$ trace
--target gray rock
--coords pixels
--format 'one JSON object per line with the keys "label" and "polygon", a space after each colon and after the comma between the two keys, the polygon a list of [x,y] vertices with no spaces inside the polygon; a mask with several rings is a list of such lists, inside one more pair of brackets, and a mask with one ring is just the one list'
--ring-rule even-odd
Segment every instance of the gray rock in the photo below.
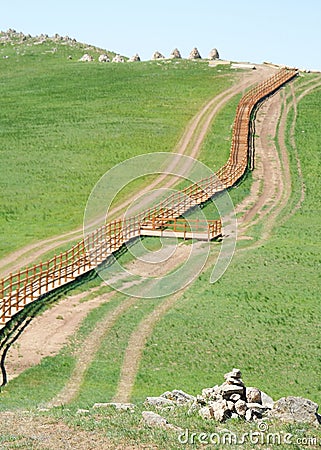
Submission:
{"label": "gray rock", "polygon": [[231,401],[236,402],[241,399],[241,398],[240,394],[232,394],[230,397],[230,399]]}
{"label": "gray rock", "polygon": [[169,399],[179,405],[181,405],[195,401],[195,397],[181,390],[175,390],[171,391],[167,391],[160,396],[163,397],[167,399]]}
{"label": "gray rock", "polygon": [[234,411],[235,405],[233,401],[227,401],[227,406],[230,411]]}
{"label": "gray rock", "polygon": [[[209,405],[212,407],[213,411],[213,416],[216,421],[221,422],[222,422],[231,417],[232,412],[229,408],[228,402],[225,400],[220,400],[213,402],[209,402]],[[233,406],[234,408],[234,403]]]}
{"label": "gray rock", "polygon": [[274,405],[274,400],[268,395],[265,392],[261,391],[261,401],[263,406],[267,408],[272,409]]}
{"label": "gray rock", "polygon": [[151,411],[143,411],[142,414],[143,418],[147,425],[152,426],[167,428],[169,424],[167,420],[163,417],[158,414]]}
{"label": "gray rock", "polygon": [[76,414],[86,414],[90,412],[88,409],[78,409],[76,412]]}
{"label": "gray rock", "polygon": [[290,397],[284,397],[275,402],[272,410],[270,411],[269,416],[284,422],[291,423],[299,422],[300,423],[306,423],[316,425],[320,425],[320,417],[318,414],[318,405],[310,400],[300,397],[288,396]]}
{"label": "gray rock", "polygon": [[234,394],[239,394],[241,397],[241,399],[244,395],[245,388],[243,386],[228,384],[223,383],[220,388],[221,393],[224,399],[229,398]]}
{"label": "gray rock", "polygon": [[232,378],[241,378],[242,375],[240,370],[236,368],[233,368],[231,372],[225,374],[224,377],[225,379]]}
{"label": "gray rock", "polygon": [[135,409],[135,405],[131,403],[124,403],[114,402],[110,402],[108,403],[95,403],[93,406],[93,408],[107,408],[112,407],[116,409],[117,410],[129,410],[133,411]]}
{"label": "gray rock", "polygon": [[263,412],[267,410],[267,408],[262,405],[263,404],[253,402],[249,402],[245,404],[248,409],[256,410],[260,412]]}
{"label": "gray rock", "polygon": [[262,402],[261,395],[261,391],[258,389],[254,387],[247,387],[246,390],[246,394],[247,402],[250,403],[257,403],[261,404]]}
{"label": "gray rock", "polygon": [[157,408],[172,408],[175,406],[173,401],[164,397],[160,396],[161,397],[147,397],[145,400],[144,405],[149,405],[153,406]]}
{"label": "gray rock", "polygon": [[246,403],[244,400],[238,400],[235,404],[235,410],[238,415],[242,417],[246,416],[245,415],[247,410]]}
{"label": "gray rock", "polygon": [[226,379],[226,383],[232,385],[237,385],[245,387],[245,386],[241,378],[238,378],[230,377]]}
{"label": "gray rock", "polygon": [[258,403],[247,403],[246,406],[248,411],[250,409],[255,417],[260,418],[266,413],[267,409],[267,408]]}
{"label": "gray rock", "polygon": [[176,431],[183,431],[181,428],[174,425],[170,423],[164,418],[158,414],[151,411],[143,411],[142,414],[143,419],[148,426],[154,427],[159,427]]}
{"label": "gray rock", "polygon": [[202,396],[206,398],[209,398],[214,392],[214,388],[205,388],[203,389],[202,390]]}
{"label": "gray rock", "polygon": [[203,419],[208,420],[213,418],[214,417],[213,408],[210,406],[204,406],[199,410],[199,414]]}
{"label": "gray rock", "polygon": [[251,409],[247,409],[245,415],[245,420],[247,421],[251,421],[253,418],[253,411]]}
{"label": "gray rock", "polygon": [[201,405],[205,405],[206,403],[206,398],[202,397],[204,396],[198,395],[197,395],[194,403],[200,404]]}

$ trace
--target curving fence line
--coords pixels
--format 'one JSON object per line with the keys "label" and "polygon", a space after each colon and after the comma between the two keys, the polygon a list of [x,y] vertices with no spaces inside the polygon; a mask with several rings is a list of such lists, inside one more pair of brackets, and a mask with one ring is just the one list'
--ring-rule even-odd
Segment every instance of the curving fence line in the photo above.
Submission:
{"label": "curving fence line", "polygon": [[[180,226],[186,236],[186,224],[178,218],[194,207],[207,201],[216,194],[224,189],[230,188],[242,178],[248,168],[253,168],[253,156],[254,148],[253,144],[252,121],[255,109],[260,102],[276,91],[283,85],[298,75],[297,69],[282,68],[274,75],[247,92],[242,98],[238,105],[234,122],[230,154],[227,163],[212,176],[205,178],[183,190],[176,192],[157,205],[133,217],[118,219],[105,224],[91,233],[67,251],[55,256],[51,259],[21,270],[0,280],[0,328],[4,326],[11,318],[28,304],[34,301],[43,295],[68,283],[98,266],[127,242],[142,235],[151,234],[155,231],[170,229],[175,224],[176,230]],[[208,239],[213,239],[222,235],[221,221],[217,220],[195,225],[196,234],[200,230],[207,235]]]}

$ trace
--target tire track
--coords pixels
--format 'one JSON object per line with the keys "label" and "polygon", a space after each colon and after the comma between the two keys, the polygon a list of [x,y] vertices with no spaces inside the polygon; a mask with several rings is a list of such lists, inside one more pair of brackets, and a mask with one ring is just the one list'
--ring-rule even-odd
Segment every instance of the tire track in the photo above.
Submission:
{"label": "tire track", "polygon": [[[171,308],[177,303],[189,286],[186,287],[173,295],[168,297],[141,321],[132,334],[130,338],[125,352],[116,393],[112,401],[115,402],[130,402],[132,392],[145,346],[156,325]],[[214,264],[217,258],[217,252],[212,251],[211,254],[207,260],[203,270],[206,270]]]}
{"label": "tire track", "polygon": [[[186,130],[175,152],[187,153],[191,156],[196,157],[200,150],[205,137],[212,122],[215,116],[222,107],[234,96],[253,84],[266,78],[267,72],[266,67],[243,77],[243,81],[218,95],[205,105],[195,117],[192,122]],[[93,360],[102,340],[108,333],[118,318],[134,304],[137,299],[129,298],[113,311],[108,314],[97,326],[83,344],[81,349],[76,355],[76,366],[69,381],[61,392],[50,402],[50,406],[55,406],[65,404],[71,401],[77,396],[84,376],[87,369]],[[128,387],[126,389],[120,388],[124,393],[131,390],[131,386],[138,368],[142,350],[145,344],[136,345],[137,342],[144,343],[152,331],[157,322],[174,304],[183,292],[181,291],[174,296],[166,300],[141,322],[141,326],[132,335],[125,357],[125,362],[122,372],[121,382]],[[166,175],[162,175],[154,181],[154,186],[162,182],[166,179]],[[39,255],[48,250],[48,246],[39,249]],[[176,180],[170,180],[166,185],[166,187],[173,185]],[[58,244],[58,240],[50,245],[51,249]],[[146,188],[146,192],[150,190],[152,186],[150,185]],[[130,201],[122,203],[121,209]],[[73,235],[68,233],[62,237]],[[50,242],[54,239],[50,239],[45,242]],[[133,349],[135,352],[135,357],[133,357]],[[136,360],[136,365],[131,364]],[[116,396],[120,393],[118,390]]]}
{"label": "tire track", "polygon": [[[96,324],[94,329],[79,348],[75,356],[77,360],[76,365],[67,384],[59,394],[46,405],[50,408],[63,405],[69,403],[76,398],[78,393],[86,371],[94,359],[97,351],[98,351],[102,341],[114,325],[118,318],[137,302],[137,298],[129,297],[124,301],[105,317],[103,317],[101,321]],[[114,293],[111,293],[108,298],[110,298]]]}
{"label": "tire track", "polygon": [[[302,173],[297,151],[295,148],[294,131],[296,118],[296,106],[299,100],[316,88],[321,86],[320,81],[310,86],[312,80],[308,80],[305,84],[301,85],[297,88],[301,89],[306,86],[304,92],[296,99],[295,90],[295,85],[291,83],[291,89],[292,97],[291,101],[288,105],[286,95],[283,95],[283,108],[278,111],[273,107],[273,103],[277,102],[276,97],[281,95],[280,93],[266,101],[266,106],[258,113],[258,121],[261,122],[261,127],[258,127],[260,135],[256,142],[256,155],[259,177],[261,184],[258,182],[255,187],[255,192],[251,192],[249,198],[245,199],[245,204],[241,210],[244,214],[240,219],[239,234],[243,234],[254,225],[264,221],[264,229],[262,234],[256,243],[245,248],[244,250],[256,248],[269,238],[276,221],[290,200],[291,194],[291,176],[288,149],[285,142],[286,130],[286,124],[289,112],[293,107],[295,112],[290,130],[291,142],[291,146],[295,153],[299,177],[303,183]],[[300,206],[304,199],[304,185],[301,183],[301,194],[300,199],[294,209],[279,222],[282,223],[290,217]],[[244,210],[250,202],[254,203],[245,213]],[[276,138],[279,144],[280,154],[278,152],[275,142]],[[263,132],[264,126],[268,132]]]}
{"label": "tire track", "polygon": [[[196,157],[200,151],[205,136],[217,112],[234,96],[242,92],[247,88],[256,83],[264,79],[268,74],[273,73],[272,68],[262,67],[248,74],[243,74],[243,80],[225,91],[219,94],[205,104],[188,125],[174,151],[180,154],[187,154],[192,157]],[[82,226],[75,230],[28,245],[23,248],[11,253],[0,260],[0,268],[2,271],[2,277],[6,276],[22,267],[32,263],[37,259],[49,252],[63,245],[82,238],[83,228]],[[166,180],[167,174],[159,175],[150,185],[140,191],[141,196],[160,185],[164,188],[170,188],[177,182],[173,178],[164,185],[161,184]],[[110,211],[110,217],[112,218],[131,203],[131,198],[121,204]],[[192,150],[189,146],[191,142],[194,142]],[[184,170],[189,171],[188,166]],[[169,171],[174,167],[169,167]]]}

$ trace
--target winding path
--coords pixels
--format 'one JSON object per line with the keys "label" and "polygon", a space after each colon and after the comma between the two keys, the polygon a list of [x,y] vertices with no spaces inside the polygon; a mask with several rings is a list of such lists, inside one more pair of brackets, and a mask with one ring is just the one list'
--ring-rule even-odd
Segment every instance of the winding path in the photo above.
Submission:
{"label": "winding path", "polygon": [[[9,380],[17,376],[24,370],[32,365],[39,363],[43,357],[56,354],[62,346],[68,342],[68,338],[73,334],[83,317],[91,310],[106,300],[105,294],[81,304],[83,295],[75,295],[60,302],[42,315],[34,319],[19,339],[18,343],[13,345],[7,356],[7,368]],[[211,99],[196,115],[189,124],[182,136],[174,151],[181,154],[187,154],[195,158],[199,153],[205,137],[216,115],[233,96],[243,92],[248,88],[271,75],[276,70],[263,66],[257,70],[244,73],[239,83]],[[0,268],[6,267],[7,272],[31,262],[56,247],[74,240],[82,234],[82,227],[74,231],[30,245],[9,255],[0,261]],[[82,360],[79,364],[83,367],[90,364],[94,352],[88,350],[91,346],[92,339],[96,336],[97,346],[101,342],[96,334],[89,338],[90,343],[84,343],[82,355]],[[143,191],[147,191],[166,181],[166,176],[162,175],[156,178],[154,183]],[[129,200],[113,210],[113,215],[128,205]],[[184,257],[184,247],[181,247],[177,265]],[[162,187],[170,187],[174,184],[175,180],[171,179]],[[65,391],[64,396],[69,398],[71,394]],[[110,329],[107,317],[106,329]],[[173,269],[173,262],[168,269]],[[61,316],[60,320],[52,319]],[[161,310],[164,311],[165,306],[161,306]],[[47,332],[45,336],[43,332],[45,328]],[[77,377],[79,384],[81,377]],[[47,345],[49,340],[52,345]],[[141,266],[138,270],[144,270]],[[70,391],[74,392],[73,386]],[[70,386],[76,384],[71,382]]]}
{"label": "winding path", "polygon": [[[219,94],[205,104],[188,125],[180,140],[174,150],[178,154],[187,155],[196,158],[200,151],[202,144],[210,126],[215,116],[233,96],[243,92],[252,85],[261,81],[275,71],[268,67],[259,67],[258,70],[243,74],[240,82],[235,84],[227,90]],[[75,230],[37,242],[28,245],[16,251],[11,253],[0,260],[0,264],[1,276],[4,277],[22,267],[33,263],[38,259],[49,252],[66,244],[77,240],[82,237],[83,231],[83,225]],[[143,195],[149,191],[161,185],[164,188],[171,188],[177,181],[172,178],[166,183],[167,175],[160,175],[149,185],[140,191],[140,195]],[[110,218],[113,218],[131,203],[131,198],[121,204],[110,211]]]}
{"label": "winding path", "polygon": [[[117,401],[129,401],[131,393],[135,380],[144,347],[147,340],[151,334],[155,325],[161,318],[175,303],[182,296],[182,290],[180,292],[165,300],[151,313],[143,319],[131,336],[126,350],[118,388],[114,400]],[[83,347],[86,351],[78,355],[78,360],[76,369],[69,382],[64,389],[50,404],[53,405],[67,403],[73,399],[76,395],[80,385],[86,369],[92,361],[101,341],[102,337],[106,335],[116,320],[122,313],[133,305],[135,301],[134,299],[127,299],[123,304],[110,313],[106,321],[99,323],[97,330],[91,334]],[[223,97],[220,102],[212,100],[212,104],[207,104],[207,109],[210,109],[214,102],[215,107],[205,121],[200,134],[203,138],[197,140],[197,145],[193,147],[191,155],[194,156],[199,152],[201,144],[216,112],[235,94],[235,90],[230,90],[229,96],[224,97],[222,93],[219,97]],[[278,107],[281,94],[277,94],[267,103],[271,102],[268,108],[269,119],[275,117],[275,127],[277,124],[277,119],[281,113]],[[244,223],[252,220],[255,214],[253,208],[252,212],[246,212],[244,216]],[[180,145],[186,151],[189,140],[183,140]],[[203,119],[205,113],[203,108],[203,115],[199,117],[198,122]],[[271,188],[268,197],[273,197]],[[261,132],[264,137],[264,126]],[[164,179],[158,180],[161,183]],[[271,119],[267,122],[271,123]]]}

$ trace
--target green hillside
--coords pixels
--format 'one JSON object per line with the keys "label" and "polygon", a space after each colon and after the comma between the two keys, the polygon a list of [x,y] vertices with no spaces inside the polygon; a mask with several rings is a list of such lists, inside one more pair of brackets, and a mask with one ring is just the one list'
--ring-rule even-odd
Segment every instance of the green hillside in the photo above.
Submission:
{"label": "green hillside", "polygon": [[[203,271],[189,287],[177,295],[176,303],[158,316],[145,341],[137,339],[137,346],[144,344],[130,399],[137,404],[136,412],[92,409],[94,402],[108,402],[114,399],[131,338],[155,311],[159,311],[169,298],[133,299],[102,285],[99,276],[79,281],[62,292],[48,297],[48,303],[85,291],[81,304],[106,295],[105,301],[90,311],[68,342],[57,355],[47,357],[12,380],[0,392],[0,412],[28,410],[31,417],[70,426],[74,430],[110,439],[115,448],[147,448],[178,449],[176,433],[147,427],[141,420],[145,396],[157,396],[167,390],[181,389],[196,396],[204,388],[221,383],[223,374],[235,367],[241,368],[246,386],[258,386],[275,399],[290,395],[306,397],[321,405],[320,369],[321,365],[320,289],[321,251],[320,221],[321,199],[318,187],[320,167],[321,75],[305,74],[281,91],[282,112],[287,104],[285,140],[289,169],[288,197],[273,205],[269,213],[246,230],[246,239],[238,241],[235,255],[223,277],[213,285],[209,282],[212,266]],[[70,230],[80,225],[88,195],[100,176],[117,163],[145,152],[172,151],[191,119],[207,101],[236,82],[238,75],[227,66],[209,67],[206,61],[167,61],[117,64],[85,63],[78,61],[85,51],[98,55],[101,51],[67,40],[55,40],[56,51],[52,52],[52,39],[35,45],[34,38],[24,41],[18,43],[0,42],[0,89],[4,107],[0,110],[1,196],[0,226],[3,231],[0,256],[33,241]],[[202,148],[200,159],[210,165],[224,162],[229,149],[231,125],[239,97],[233,98],[218,114]],[[102,331],[73,397],[66,405],[48,409],[48,402],[55,398],[74,376],[84,349],[98,330]],[[217,430],[219,425],[188,413],[188,409],[183,407],[172,411],[158,411],[176,425],[199,433]],[[269,428],[284,434],[316,436],[321,443],[321,431],[304,425],[274,425]],[[251,174],[230,194],[236,204],[249,193],[253,178]],[[257,424],[232,420],[221,427],[239,432],[257,431]],[[0,444],[21,439],[7,431],[0,439]],[[122,265],[130,264],[133,258],[128,252],[118,257]],[[159,241],[149,238],[144,241],[148,249],[158,249]],[[280,139],[275,139],[278,155],[283,163]],[[219,246],[213,242],[211,257],[217,253]],[[284,165],[280,170],[282,181],[286,180]],[[279,448],[304,448],[294,444]],[[119,314],[115,314],[123,304],[128,306]],[[52,320],[63,321],[65,317],[55,316]],[[242,448],[254,448],[251,442]],[[113,313],[114,321],[107,326]]]}
{"label": "green hillside", "polygon": [[[0,42],[0,94],[2,98],[0,142],[1,156],[1,202],[0,224],[4,237],[1,241],[0,257],[32,241],[58,234],[82,225],[83,214],[87,199],[94,185],[105,172],[119,162],[142,153],[173,150],[189,121],[205,102],[232,84],[236,75],[228,69],[209,68],[206,61],[148,62],[118,64],[114,63],[98,63],[97,58],[103,51],[73,41],[29,38],[24,40],[16,36],[9,42]],[[79,62],[79,58],[86,52],[95,56],[95,62]]]}

